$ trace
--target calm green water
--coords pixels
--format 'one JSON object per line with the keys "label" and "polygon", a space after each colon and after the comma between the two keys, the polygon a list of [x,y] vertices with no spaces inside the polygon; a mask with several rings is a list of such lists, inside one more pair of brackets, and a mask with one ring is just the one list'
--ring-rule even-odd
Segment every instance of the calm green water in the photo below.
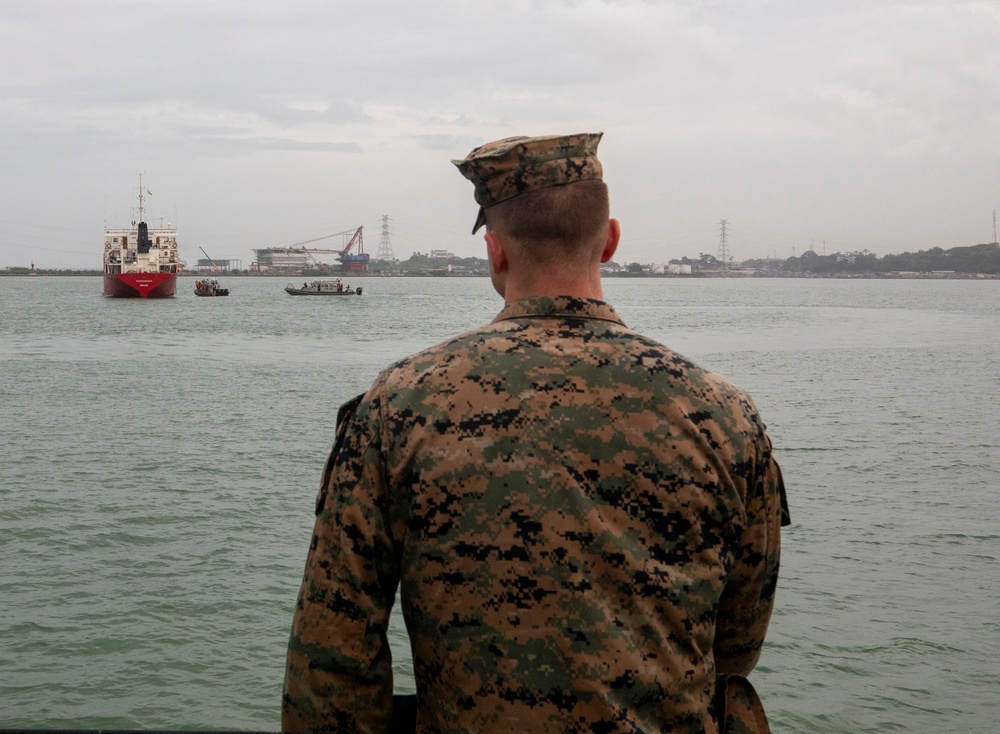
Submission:
{"label": "calm green water", "polygon": [[[288,298],[283,280],[225,278],[230,298],[195,299],[192,279],[182,279],[177,299],[153,302],[103,299],[99,278],[0,278],[0,726],[42,728],[177,728],[277,730],[285,644],[308,541],[319,475],[333,438],[337,406],[367,386],[385,363],[492,318],[501,305],[485,279],[365,279],[360,299]],[[1000,511],[1000,281],[638,280],[607,281],[604,292],[626,321],[749,389],[768,423],[789,487],[794,525],[786,531],[777,607],[765,652],[754,678],[776,732],[994,732],[1000,719]],[[411,691],[405,635],[396,631],[397,689]]]}

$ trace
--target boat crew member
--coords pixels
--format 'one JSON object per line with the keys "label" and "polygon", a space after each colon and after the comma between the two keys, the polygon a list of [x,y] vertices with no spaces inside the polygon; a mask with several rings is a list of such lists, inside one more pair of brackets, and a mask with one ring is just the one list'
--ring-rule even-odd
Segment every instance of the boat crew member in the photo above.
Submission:
{"label": "boat crew member", "polygon": [[596,152],[601,133],[501,140],[478,147],[455,165],[473,184],[479,208],[473,234],[484,224],[492,284],[505,303],[494,321],[397,362],[382,371],[367,392],[342,405],[317,499],[315,524],[288,645],[281,720],[284,732],[389,731],[392,706],[392,662],[386,631],[397,588],[413,651],[417,731],[533,732],[574,731],[718,732],[737,719],[767,730],[763,711],[747,679],[760,654],[772,610],[778,570],[780,526],[788,521],[784,484],[763,422],[748,394],[656,341],[631,330],[603,297],[599,266],[614,256],[620,236]]}

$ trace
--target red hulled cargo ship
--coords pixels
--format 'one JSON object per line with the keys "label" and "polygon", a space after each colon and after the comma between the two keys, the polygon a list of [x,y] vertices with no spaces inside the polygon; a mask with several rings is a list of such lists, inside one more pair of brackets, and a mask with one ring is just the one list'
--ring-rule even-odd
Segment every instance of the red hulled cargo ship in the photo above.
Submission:
{"label": "red hulled cargo ship", "polygon": [[140,175],[138,217],[128,228],[116,229],[104,228],[104,296],[116,298],[161,298],[172,297],[176,294],[177,276],[183,266],[179,260],[176,228],[170,224],[161,222],[159,227],[150,227],[144,220],[144,196],[146,192]]}

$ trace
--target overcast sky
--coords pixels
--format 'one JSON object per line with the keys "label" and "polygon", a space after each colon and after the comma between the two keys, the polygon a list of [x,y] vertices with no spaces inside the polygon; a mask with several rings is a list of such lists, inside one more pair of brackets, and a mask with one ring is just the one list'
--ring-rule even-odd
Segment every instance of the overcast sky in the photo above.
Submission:
{"label": "overcast sky", "polygon": [[[397,258],[443,248],[462,256],[484,256],[482,238],[469,234],[476,212],[471,185],[449,163],[483,142],[509,136],[604,131],[599,151],[623,236],[616,262],[664,263],[672,258],[719,252],[720,220],[727,220],[729,251],[735,259],[868,249],[876,255],[993,241],[993,211],[1000,208],[1000,3],[996,0],[663,0],[391,0],[2,0],[0,15],[0,266],[101,267],[102,228],[130,222],[140,174],[151,192],[146,219],[177,224],[182,256],[192,265],[204,249],[214,258],[252,260],[254,248],[288,245],[363,226],[365,251],[378,252],[383,214],[390,218],[390,243]],[[314,246],[341,246],[338,237]]]}

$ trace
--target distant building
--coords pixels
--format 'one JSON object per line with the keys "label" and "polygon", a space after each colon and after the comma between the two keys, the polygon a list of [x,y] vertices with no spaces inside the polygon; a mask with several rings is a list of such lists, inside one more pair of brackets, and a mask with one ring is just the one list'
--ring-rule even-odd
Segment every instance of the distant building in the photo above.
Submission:
{"label": "distant building", "polygon": [[431,250],[429,254],[429,258],[434,259],[454,259],[458,256],[446,250]]}
{"label": "distant building", "polygon": [[[227,271],[238,271],[243,269],[241,260],[237,259],[229,260],[214,260],[214,265],[218,266],[220,270]],[[195,267],[198,269],[214,270],[213,261],[205,258],[197,260]]]}
{"label": "distant building", "polygon": [[255,257],[255,268],[264,271],[273,269],[290,270],[302,270],[310,266],[309,253],[302,247],[297,248],[289,247],[275,247],[271,248],[254,249]]}

